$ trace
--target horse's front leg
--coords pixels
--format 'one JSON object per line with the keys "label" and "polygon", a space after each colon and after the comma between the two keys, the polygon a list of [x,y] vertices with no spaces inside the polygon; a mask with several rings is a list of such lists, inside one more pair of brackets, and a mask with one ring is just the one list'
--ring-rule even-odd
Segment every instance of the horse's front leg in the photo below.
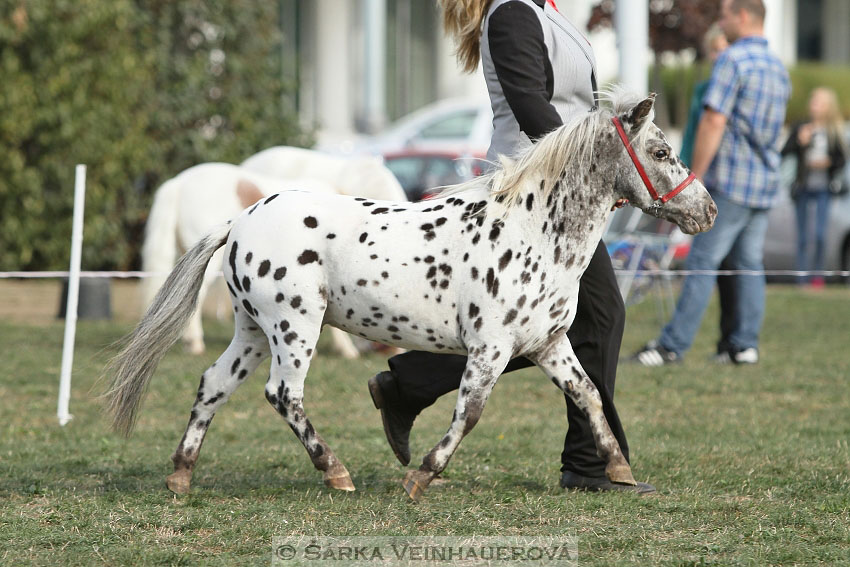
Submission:
{"label": "horse's front leg", "polygon": [[612,432],[603,412],[601,398],[597,389],[579,363],[567,336],[563,334],[538,353],[528,356],[585,414],[588,418],[597,449],[597,453],[606,463],[605,473],[611,482],[623,484],[636,485],[630,466],[626,460],[617,441]]}
{"label": "horse's front leg", "polygon": [[419,469],[410,471],[404,476],[403,485],[411,499],[418,500],[433,479],[444,470],[461,441],[477,423],[494,385],[510,359],[510,349],[491,345],[470,348],[467,364],[460,384],[456,406],[449,429],[437,445],[425,456]]}

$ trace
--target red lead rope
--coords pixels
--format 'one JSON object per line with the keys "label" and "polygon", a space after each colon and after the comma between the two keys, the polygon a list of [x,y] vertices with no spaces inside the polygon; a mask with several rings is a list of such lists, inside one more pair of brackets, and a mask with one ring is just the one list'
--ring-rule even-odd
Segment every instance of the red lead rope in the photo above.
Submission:
{"label": "red lead rope", "polygon": [[659,200],[664,203],[676,196],[696,179],[695,174],[691,172],[689,176],[680,184],[670,192],[662,196],[658,195],[646,173],[628,138],[618,117],[614,116],[612,120],[623,143],[643,182],[653,200],[654,201]]}

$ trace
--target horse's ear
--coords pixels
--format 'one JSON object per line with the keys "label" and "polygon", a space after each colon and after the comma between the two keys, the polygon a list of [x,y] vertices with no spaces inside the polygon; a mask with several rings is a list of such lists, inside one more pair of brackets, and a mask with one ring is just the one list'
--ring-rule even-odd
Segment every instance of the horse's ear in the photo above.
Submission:
{"label": "horse's ear", "polygon": [[635,105],[631,110],[626,112],[621,119],[626,124],[631,126],[633,131],[640,128],[648,118],[652,116],[652,112],[656,95],[656,93],[650,93],[647,98]]}

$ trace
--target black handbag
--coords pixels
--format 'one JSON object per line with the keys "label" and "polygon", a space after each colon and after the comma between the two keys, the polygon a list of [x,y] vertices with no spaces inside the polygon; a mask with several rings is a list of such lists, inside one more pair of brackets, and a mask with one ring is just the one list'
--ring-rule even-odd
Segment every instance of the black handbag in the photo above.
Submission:
{"label": "black handbag", "polygon": [[832,177],[828,186],[830,194],[834,196],[842,196],[850,193],[850,168],[845,167],[836,172]]}

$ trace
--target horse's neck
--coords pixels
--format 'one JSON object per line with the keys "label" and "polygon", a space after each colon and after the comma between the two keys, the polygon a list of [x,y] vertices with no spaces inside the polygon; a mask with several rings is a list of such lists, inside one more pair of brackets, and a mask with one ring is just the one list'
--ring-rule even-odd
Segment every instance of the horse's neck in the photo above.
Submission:
{"label": "horse's neck", "polygon": [[545,229],[544,236],[551,240],[553,245],[560,245],[566,249],[575,249],[596,244],[601,238],[606,220],[613,202],[613,184],[614,178],[610,171],[590,165],[582,170],[577,163],[567,168],[562,178],[545,198],[541,198],[535,213],[539,215]]}

